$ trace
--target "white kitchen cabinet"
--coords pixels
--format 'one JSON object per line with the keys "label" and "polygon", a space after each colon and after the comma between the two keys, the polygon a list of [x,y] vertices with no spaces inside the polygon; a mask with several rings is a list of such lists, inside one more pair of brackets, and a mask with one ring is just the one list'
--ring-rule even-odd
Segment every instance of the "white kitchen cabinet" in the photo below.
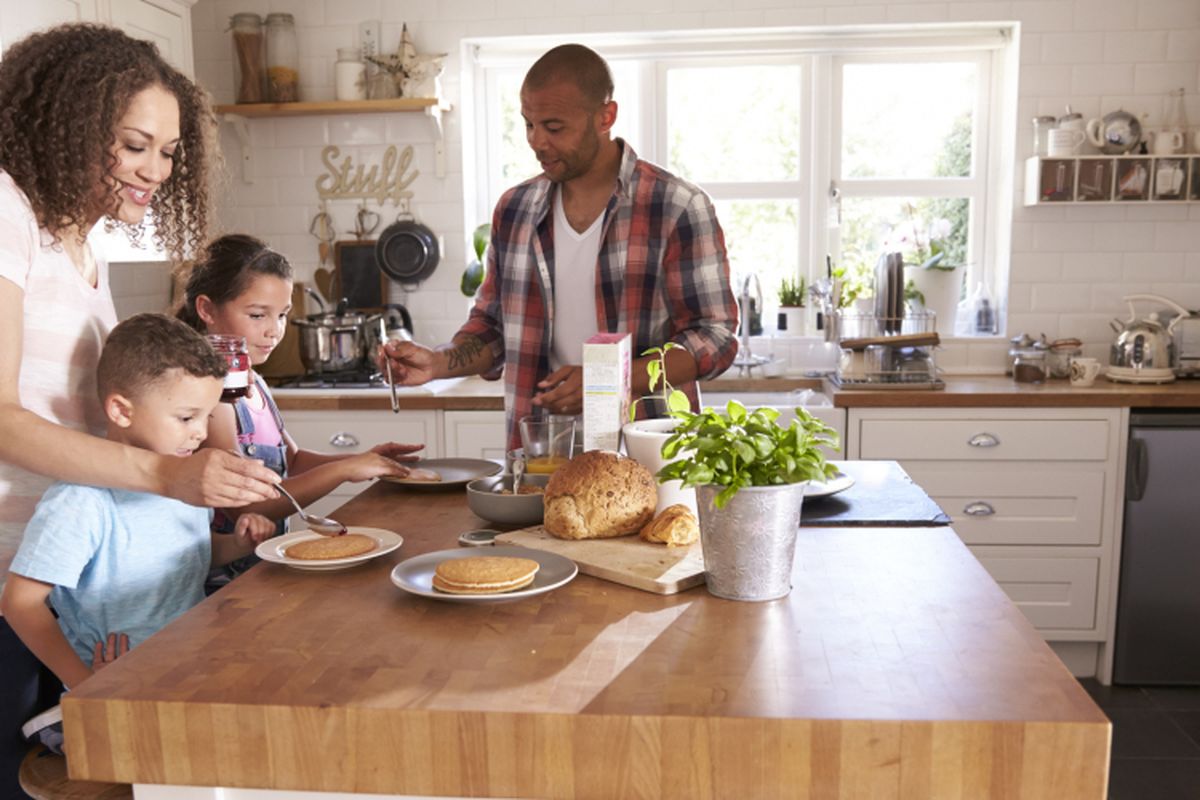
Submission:
{"label": "white kitchen cabinet", "polygon": [[194,59],[192,45],[191,7],[196,0],[100,0],[102,6],[108,6],[107,21],[135,38],[151,41],[156,45],[163,57],[179,70],[190,77],[194,77]]}
{"label": "white kitchen cabinet", "polygon": [[505,419],[505,411],[445,411],[443,415],[444,453],[446,457],[473,458],[491,459],[503,462],[506,456],[507,442]]}
{"label": "white kitchen cabinet", "polygon": [[99,20],[97,5],[97,0],[37,0],[33,2],[10,2],[0,3],[0,60],[10,46],[32,32],[68,22],[94,22]]}
{"label": "white kitchen cabinet", "polygon": [[[439,458],[443,454],[439,410],[400,411],[397,415],[388,410],[375,411],[289,411],[283,416],[287,429],[299,447],[320,452],[353,454],[365,452],[375,445],[390,441],[426,444],[420,455],[425,458]],[[370,484],[364,482],[343,484],[309,507],[315,514],[324,515],[348,501]],[[295,528],[306,527],[294,515],[290,523]]]}
{"label": "white kitchen cabinet", "polygon": [[865,408],[849,410],[846,449],[848,458],[896,460],[947,513],[960,537],[1048,641],[1091,646],[1093,671],[1107,681],[1110,658],[1105,644],[1112,642],[1120,523],[1120,488],[1124,470],[1125,409],[999,408]]}

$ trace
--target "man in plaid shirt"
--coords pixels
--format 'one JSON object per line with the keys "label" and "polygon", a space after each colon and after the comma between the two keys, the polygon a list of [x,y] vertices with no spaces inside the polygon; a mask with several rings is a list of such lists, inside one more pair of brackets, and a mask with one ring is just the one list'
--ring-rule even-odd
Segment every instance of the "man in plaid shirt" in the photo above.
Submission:
{"label": "man in plaid shirt", "polygon": [[[509,448],[521,446],[517,421],[538,407],[554,413],[579,414],[582,409],[582,342],[596,332],[630,332],[635,355],[670,341],[682,346],[666,352],[667,379],[698,405],[695,380],[717,376],[731,365],[736,355],[737,304],[731,289],[723,234],[710,199],[701,189],[638,157],[627,143],[610,135],[616,114],[611,75],[602,57],[583,45],[560,45],[543,55],[527,73],[520,95],[528,140],[544,172],[506,192],[495,209],[485,278],[468,319],[449,344],[433,349],[405,341],[386,345],[395,382],[412,386],[436,378],[478,374],[492,380],[504,375]],[[634,396],[647,394],[646,357],[636,357],[631,374]],[[655,405],[654,414],[664,413],[661,403],[638,403],[640,409]]]}

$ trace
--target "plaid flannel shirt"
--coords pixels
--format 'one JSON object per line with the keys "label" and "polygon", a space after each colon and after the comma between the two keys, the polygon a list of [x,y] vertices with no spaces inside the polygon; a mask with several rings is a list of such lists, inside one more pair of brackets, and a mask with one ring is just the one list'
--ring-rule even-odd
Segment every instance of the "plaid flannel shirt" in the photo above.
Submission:
{"label": "plaid flannel shirt", "polygon": [[[630,146],[618,138],[622,153],[616,189],[606,207],[596,276],[594,309],[555,309],[553,301],[554,257],[552,207],[554,184],[542,175],[522,183],[504,193],[494,212],[486,275],[469,317],[458,333],[475,336],[493,352],[493,368],[482,377],[495,380],[504,375],[509,448],[520,447],[517,420],[532,412],[536,383],[549,374],[554,313],[595,313],[598,331],[631,333],[634,358],[648,348],[672,341],[686,348],[695,358],[700,378],[714,377],[728,368],[736,356],[737,305],[732,291],[723,233],[710,199],[701,189],[638,157]],[[661,401],[638,403],[639,413],[665,414]],[[690,382],[679,386],[698,408],[697,384]]]}

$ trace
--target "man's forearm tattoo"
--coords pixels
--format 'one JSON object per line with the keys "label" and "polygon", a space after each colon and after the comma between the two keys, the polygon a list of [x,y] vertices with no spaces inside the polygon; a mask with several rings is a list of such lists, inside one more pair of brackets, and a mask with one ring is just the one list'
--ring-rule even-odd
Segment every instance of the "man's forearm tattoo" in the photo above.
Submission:
{"label": "man's forearm tattoo", "polygon": [[465,339],[455,347],[449,350],[447,354],[448,368],[454,370],[468,368],[484,349],[481,341],[473,337]]}

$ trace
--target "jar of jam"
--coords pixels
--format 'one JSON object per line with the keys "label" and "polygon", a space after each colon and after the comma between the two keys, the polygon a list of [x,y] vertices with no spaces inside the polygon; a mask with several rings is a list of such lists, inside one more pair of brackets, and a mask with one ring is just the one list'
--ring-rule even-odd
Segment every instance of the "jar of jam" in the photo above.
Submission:
{"label": "jar of jam", "polygon": [[229,370],[224,379],[224,387],[220,400],[224,402],[233,402],[247,395],[250,381],[250,360],[245,338],[241,336],[210,334],[206,338],[215,351],[225,359]]}

